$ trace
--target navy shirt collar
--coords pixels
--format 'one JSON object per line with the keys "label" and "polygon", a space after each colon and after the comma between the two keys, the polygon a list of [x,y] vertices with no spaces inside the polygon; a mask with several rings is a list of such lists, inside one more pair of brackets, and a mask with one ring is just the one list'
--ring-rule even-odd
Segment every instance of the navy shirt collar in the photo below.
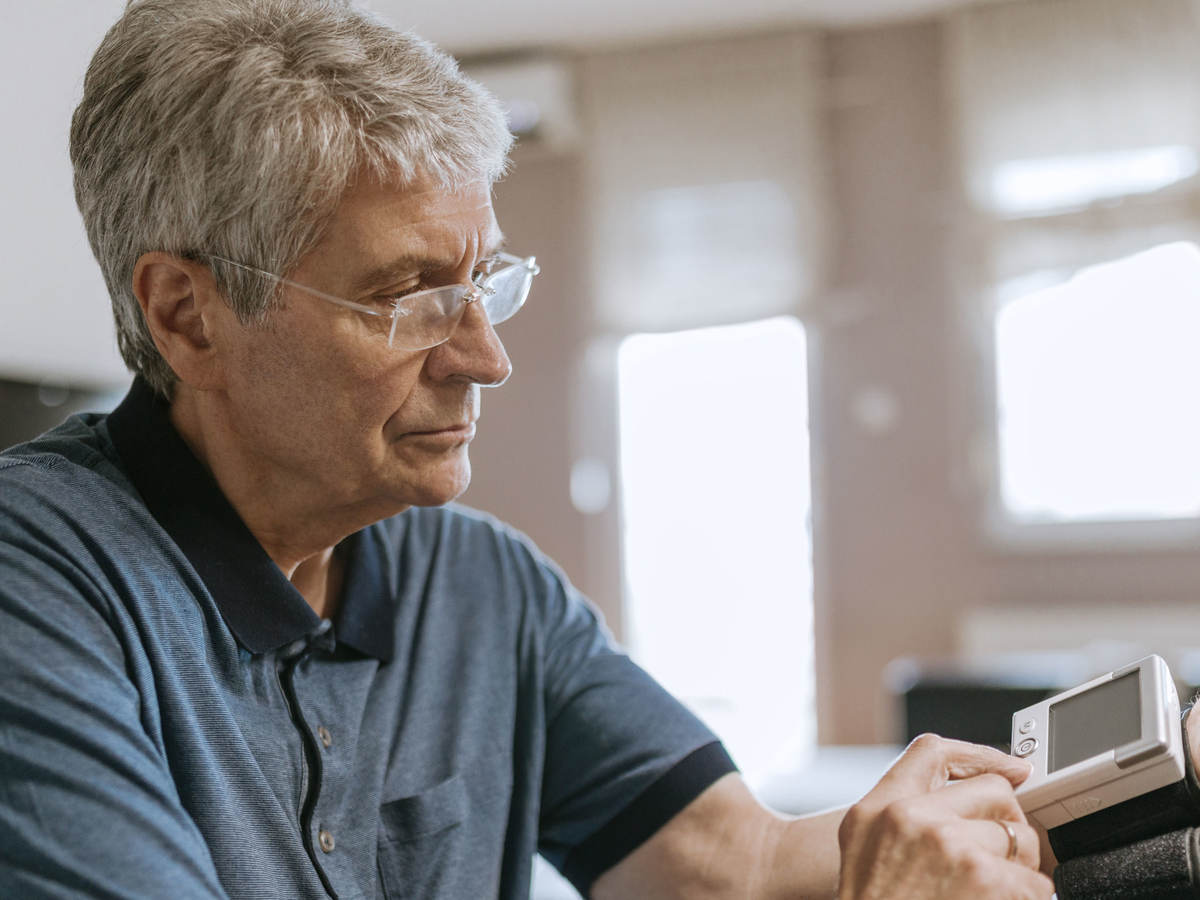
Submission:
{"label": "navy shirt collar", "polygon": [[[130,477],[152,515],[179,546],[206,585],[229,628],[240,643],[253,654],[271,651],[320,632],[323,622],[275,564],[222,493],[215,479],[194,455],[169,420],[169,405],[139,376],[120,405],[108,417],[108,431]],[[347,554],[342,595],[333,629],[337,642],[387,662],[393,654],[391,620],[390,559],[377,528],[369,528],[346,539],[339,551]]]}

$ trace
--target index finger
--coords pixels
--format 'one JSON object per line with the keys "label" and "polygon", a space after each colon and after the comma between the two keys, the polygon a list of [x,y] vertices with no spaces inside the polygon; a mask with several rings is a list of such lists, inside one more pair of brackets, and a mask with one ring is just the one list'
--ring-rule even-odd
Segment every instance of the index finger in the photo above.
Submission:
{"label": "index finger", "polygon": [[963,819],[1002,819],[1023,824],[1027,821],[1010,784],[992,772],[955,781],[912,802],[932,804]]}
{"label": "index finger", "polygon": [[921,735],[913,741],[881,779],[868,796],[886,803],[905,797],[937,790],[949,782],[988,773],[1003,776],[1014,788],[1025,780],[1033,769],[1029,763],[990,747],[929,735]]}

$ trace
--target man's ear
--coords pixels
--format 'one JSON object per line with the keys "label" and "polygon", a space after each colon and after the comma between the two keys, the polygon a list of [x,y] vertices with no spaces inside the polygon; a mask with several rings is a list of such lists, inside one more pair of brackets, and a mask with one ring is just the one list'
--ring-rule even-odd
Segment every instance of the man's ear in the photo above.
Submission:
{"label": "man's ear", "polygon": [[181,381],[199,389],[212,388],[222,372],[218,364],[220,347],[217,339],[217,320],[223,311],[230,312],[218,292],[209,269],[200,264],[165,252],[149,252],[138,258],[133,273],[132,288],[157,348]]}

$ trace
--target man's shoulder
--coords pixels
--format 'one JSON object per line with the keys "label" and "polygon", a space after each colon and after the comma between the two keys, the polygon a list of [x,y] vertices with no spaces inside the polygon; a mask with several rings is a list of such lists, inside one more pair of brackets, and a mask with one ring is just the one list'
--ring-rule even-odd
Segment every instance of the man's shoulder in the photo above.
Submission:
{"label": "man's shoulder", "polygon": [[89,414],[74,416],[45,434],[0,453],[0,613],[46,617],[62,622],[89,621],[89,607],[106,616],[117,601],[123,577],[145,561],[154,526],[107,436],[104,415]]}
{"label": "man's shoulder", "polygon": [[540,550],[531,538],[516,527],[487,512],[455,502],[443,506],[427,507],[413,507],[401,514],[381,523],[391,540],[418,543],[427,549],[437,548],[458,557],[494,554],[522,558],[533,564],[557,568],[553,562]]}
{"label": "man's shoulder", "polygon": [[388,522],[404,522],[406,527],[418,527],[426,530],[461,529],[500,532],[513,531],[512,527],[490,513],[468,506],[456,501],[438,506],[413,506]]}
{"label": "man's shoulder", "polygon": [[107,415],[99,413],[82,413],[70,416],[57,426],[32,439],[12,446],[0,452],[0,470],[29,465],[34,470],[53,470],[65,465],[75,465],[93,469],[115,463],[115,453],[107,432]]}
{"label": "man's shoulder", "polygon": [[[390,553],[397,563],[397,570],[410,576],[419,571],[419,582],[462,598],[475,598],[496,608],[544,607],[541,612],[583,600],[562,568],[519,529],[489,513],[457,503],[436,507],[414,507],[380,524]],[[499,602],[507,597],[511,604]],[[448,607],[442,596],[438,601]]]}
{"label": "man's shoulder", "polygon": [[38,437],[0,452],[0,522],[25,521],[45,513],[84,517],[91,511],[112,516],[114,501],[134,495],[134,490],[121,468],[119,459],[108,437],[103,414],[73,415],[61,424]]}

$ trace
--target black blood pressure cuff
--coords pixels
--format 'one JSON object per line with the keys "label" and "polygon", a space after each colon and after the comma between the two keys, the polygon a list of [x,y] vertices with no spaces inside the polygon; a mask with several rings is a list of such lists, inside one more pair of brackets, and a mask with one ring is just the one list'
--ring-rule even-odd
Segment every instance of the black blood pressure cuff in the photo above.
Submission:
{"label": "black blood pressure cuff", "polygon": [[1187,707],[1181,717],[1181,727],[1184,731],[1185,776],[1182,780],[1048,830],[1050,843],[1060,864],[1074,859],[1121,848],[1129,850],[1131,846],[1150,838],[1200,825],[1200,786],[1186,738],[1186,723],[1191,707]]}
{"label": "black blood pressure cuff", "polygon": [[1187,828],[1153,837],[1125,847],[1073,859],[1058,866],[1053,874],[1057,900],[1110,900],[1114,898],[1145,900],[1179,900],[1200,896],[1200,828]]}

